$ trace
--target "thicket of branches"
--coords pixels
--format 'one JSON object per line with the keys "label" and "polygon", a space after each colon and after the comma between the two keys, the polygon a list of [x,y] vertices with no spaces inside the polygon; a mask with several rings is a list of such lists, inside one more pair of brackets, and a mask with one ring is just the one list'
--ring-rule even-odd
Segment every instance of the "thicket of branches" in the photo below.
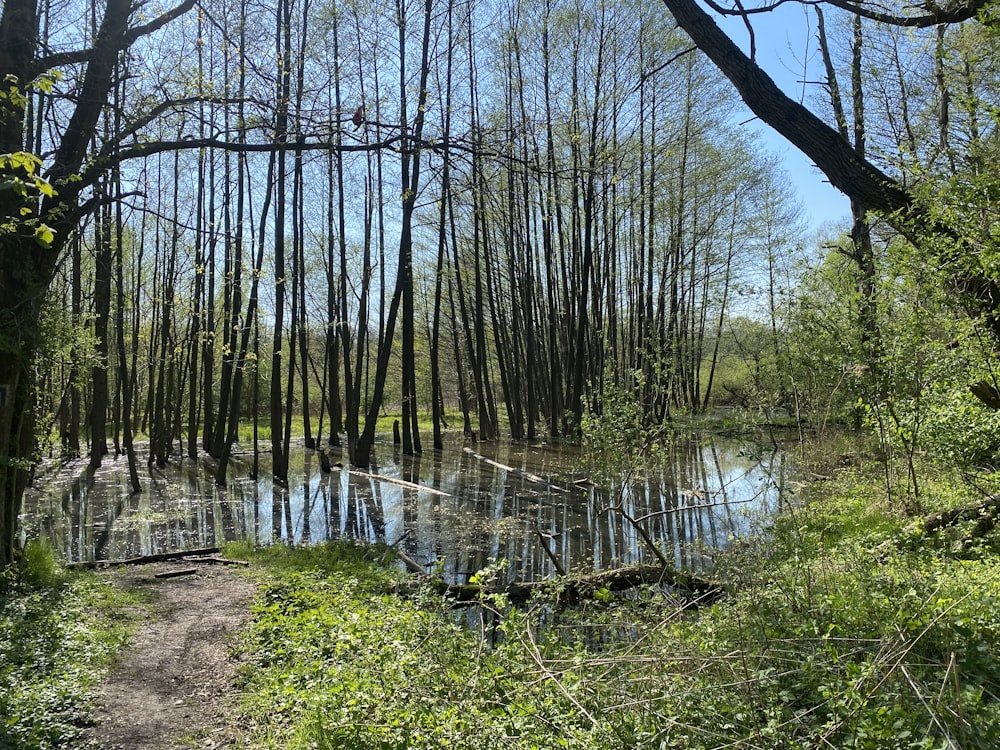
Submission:
{"label": "thicket of branches", "polygon": [[[101,454],[127,424],[150,434],[154,461],[201,447],[222,458],[237,422],[260,404],[274,440],[276,476],[288,451],[292,414],[302,418],[307,444],[347,437],[353,463],[366,463],[375,419],[384,403],[402,404],[404,449],[420,450],[415,409],[433,411],[437,443],[444,406],[459,408],[467,430],[492,438],[504,423],[515,437],[573,432],[585,410],[600,410],[604,383],[632,386],[638,374],[650,420],[659,421],[675,407],[700,409],[711,399],[717,343],[733,300],[735,274],[749,271],[762,235],[761,204],[783,202],[789,223],[795,210],[773,167],[738,129],[733,96],[660,10],[639,4],[610,9],[572,4],[398,4],[325,6],[304,2],[262,6],[208,3],[121,57],[89,170],[116,163],[86,197],[99,207],[74,235],[53,287],[51,324],[69,333],[57,356],[46,357],[46,409],[55,416],[65,451]],[[48,128],[72,94],[67,83],[32,95],[37,151],[46,152]],[[52,33],[55,47],[86,43]],[[48,28],[64,29],[54,8]]]}

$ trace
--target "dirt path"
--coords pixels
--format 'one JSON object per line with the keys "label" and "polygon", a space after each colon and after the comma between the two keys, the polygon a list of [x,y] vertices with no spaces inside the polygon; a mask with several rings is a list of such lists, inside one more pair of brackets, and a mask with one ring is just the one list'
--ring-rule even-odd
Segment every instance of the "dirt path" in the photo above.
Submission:
{"label": "dirt path", "polygon": [[[242,747],[232,723],[236,666],[229,649],[231,638],[247,621],[254,586],[228,566],[178,562],[148,565],[113,574],[120,584],[144,587],[154,594],[155,610],[149,622],[139,629],[128,657],[98,690],[97,722],[91,733],[88,747],[98,750],[161,750]],[[159,579],[157,573],[196,569],[196,574]]]}

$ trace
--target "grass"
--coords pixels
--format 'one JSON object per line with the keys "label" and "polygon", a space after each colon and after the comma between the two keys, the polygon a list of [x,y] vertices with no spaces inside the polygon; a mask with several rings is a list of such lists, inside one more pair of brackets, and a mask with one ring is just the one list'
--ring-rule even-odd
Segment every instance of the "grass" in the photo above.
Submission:
{"label": "grass", "polygon": [[[514,611],[492,598],[480,614],[455,615],[430,593],[407,600],[386,591],[395,574],[382,567],[384,552],[335,545],[304,550],[270,549],[262,553],[264,590],[246,638],[245,722],[252,726],[250,744],[264,748],[719,748],[994,748],[1000,744],[1000,574],[996,538],[956,557],[949,539],[915,539],[906,530],[908,521],[884,501],[878,475],[847,469],[834,481],[814,484],[802,506],[776,520],[756,542],[743,543],[721,561],[718,574],[732,583],[733,594],[715,606],[689,612],[664,593],[652,590],[566,612],[540,600],[526,611]],[[927,489],[945,505],[965,501],[961,487],[943,480]]]}
{"label": "grass", "polygon": [[0,747],[22,750],[77,746],[84,730],[91,720],[91,688],[114,662],[132,632],[143,602],[137,595],[112,587],[89,572],[65,572],[54,564],[51,552],[42,543],[29,543],[21,570],[8,574],[0,589]]}
{"label": "grass", "polygon": [[[916,535],[882,487],[883,474],[875,466],[841,470],[833,480],[812,483],[797,506],[720,558],[716,574],[731,585],[731,595],[711,607],[687,610],[667,592],[649,588],[564,611],[551,600],[534,601],[526,610],[509,609],[501,595],[487,596],[477,611],[456,611],[430,589],[405,597],[392,592],[398,573],[389,549],[341,542],[303,548],[230,546],[229,556],[251,558],[260,589],[251,623],[243,634],[239,717],[247,747],[304,750],[474,748],[855,748],[885,750],[1000,747],[1000,535],[995,533],[973,545],[956,543],[968,529],[957,528],[939,538]],[[50,551],[34,544],[18,579],[9,578],[0,603],[0,748],[73,747],[89,719],[89,690],[126,642],[139,601],[87,574],[68,574],[53,565]],[[928,510],[974,501],[962,485],[931,466],[923,486]]]}
{"label": "grass", "polygon": [[[810,504],[778,519],[767,541],[727,558],[723,575],[738,582],[741,594],[673,628],[675,653],[702,663],[696,675],[688,673],[685,680],[698,702],[676,705],[677,712],[692,718],[688,725],[704,737],[711,730],[745,746],[894,748],[991,748],[1000,742],[1000,582],[994,540],[988,540],[973,554],[963,558],[952,556],[947,540],[914,539],[905,531],[908,521],[885,504],[873,479],[855,472],[845,472],[812,496]],[[945,497],[956,493],[955,487],[946,483],[936,489]],[[713,715],[723,720],[708,724]]]}
{"label": "grass", "polygon": [[[396,574],[365,560],[368,550],[338,544],[302,552],[267,550],[267,574],[246,641],[251,661],[245,669],[245,724],[253,727],[246,743],[257,748],[298,748],[603,747],[604,727],[594,726],[576,711],[572,695],[545,678],[529,655],[535,647],[513,635],[514,614],[500,625],[513,634],[500,647],[486,649],[481,630],[468,627],[428,598],[404,599],[386,590]],[[329,565],[324,554],[340,561]]]}
{"label": "grass", "polygon": [[[382,413],[376,423],[376,434],[380,436],[392,436],[394,422],[401,421],[402,416],[400,411],[390,411]],[[421,410],[418,415],[418,428],[425,441],[429,441],[433,430],[432,418],[429,412]],[[248,445],[253,439],[253,422],[245,416],[241,421],[238,431],[238,441]],[[445,416],[450,431],[460,430],[463,422],[461,410],[447,409]],[[323,444],[329,433],[329,422],[325,416],[323,422],[323,435],[318,435],[319,419],[318,414],[311,417],[311,427],[314,437]],[[272,438],[268,415],[262,414],[258,426],[258,436],[261,441],[268,441]],[[292,418],[291,435],[296,436],[304,435],[304,422],[301,414],[295,413]],[[474,429],[476,424],[473,417]]]}

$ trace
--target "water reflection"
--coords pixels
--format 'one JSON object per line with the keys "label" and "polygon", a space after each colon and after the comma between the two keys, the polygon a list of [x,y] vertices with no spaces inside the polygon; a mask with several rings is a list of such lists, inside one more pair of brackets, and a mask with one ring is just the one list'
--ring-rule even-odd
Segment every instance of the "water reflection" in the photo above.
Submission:
{"label": "water reflection", "polygon": [[303,450],[293,457],[288,487],[273,484],[264,469],[261,480],[250,479],[250,455],[234,455],[228,488],[215,486],[211,462],[205,459],[147,471],[141,494],[130,496],[126,461],[109,461],[94,475],[81,464],[67,464],[40,476],[26,495],[22,534],[47,538],[67,561],[111,559],[217,545],[236,540],[310,542],[347,537],[397,544],[418,563],[438,567],[449,581],[462,581],[498,558],[509,560],[511,578],[534,579],[552,576],[558,569],[597,570],[619,565],[656,561],[639,527],[666,558],[681,566],[700,567],[702,549],[724,547],[747,530],[752,517],[775,512],[787,498],[786,485],[790,471],[786,454],[774,451],[755,453],[739,441],[693,437],[674,440],[665,460],[631,477],[627,484],[602,491],[579,476],[577,447],[502,442],[465,447],[458,437],[443,451],[410,458],[379,445],[385,455],[392,452],[391,462],[366,472],[341,467],[325,474],[315,453]]}

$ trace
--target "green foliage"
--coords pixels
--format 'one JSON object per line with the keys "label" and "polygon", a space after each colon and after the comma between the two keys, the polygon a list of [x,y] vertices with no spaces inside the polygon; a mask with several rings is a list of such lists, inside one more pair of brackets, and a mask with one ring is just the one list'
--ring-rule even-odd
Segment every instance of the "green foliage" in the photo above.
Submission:
{"label": "green foliage", "polygon": [[996,469],[998,453],[1000,449],[1000,412],[987,407],[970,393],[966,384],[945,381],[931,385],[926,396],[928,414],[922,427],[922,444],[924,448],[942,462],[965,469],[980,468]]}
{"label": "green foliage", "polygon": [[22,582],[33,588],[54,588],[63,582],[64,572],[57,564],[54,551],[47,541],[33,538],[26,543],[21,554],[19,577]]}
{"label": "green foliage", "polygon": [[[769,326],[758,320],[735,316],[730,319],[720,339],[720,355],[715,374],[715,404],[738,407],[754,413],[766,412],[778,406],[788,407],[787,390],[784,380],[789,371],[780,360],[773,334]],[[707,379],[707,372],[703,372],[702,379]]]}
{"label": "green foliage", "polygon": [[[1000,586],[993,557],[975,561],[953,561],[927,544],[900,545],[902,520],[893,517],[864,478],[846,473],[835,487],[829,487],[808,506],[778,518],[767,546],[751,549],[727,562],[727,573],[739,579],[742,595],[676,628],[683,641],[697,642],[700,654],[717,654],[708,671],[697,674],[706,715],[717,709],[735,734],[757,738],[760,746],[898,748],[925,747],[993,747],[1000,739],[1000,706],[995,697],[1000,689],[1000,616],[995,605]],[[725,687],[711,691],[711,683]]]}
{"label": "green foliage", "polygon": [[[575,668],[570,660],[553,674],[544,660],[558,651],[575,658],[577,646],[538,642],[536,615],[509,613],[499,624],[501,643],[494,649],[485,648],[482,630],[470,628],[433,603],[435,596],[427,594],[408,601],[386,591],[392,577],[376,568],[343,567],[317,557],[343,555],[330,546],[325,551],[269,552],[271,571],[259,597],[247,641],[251,661],[245,671],[245,712],[253,728],[247,741],[254,747],[309,748],[530,748],[553,747],[582,748],[624,746],[613,742],[603,721],[595,721],[584,705],[591,690],[582,661]],[[297,570],[318,563],[325,572]],[[494,616],[488,613],[479,628],[485,629]],[[281,555],[291,555],[291,562],[280,562]]]}
{"label": "green foliage", "polygon": [[849,416],[860,396],[859,379],[868,369],[860,348],[860,338],[858,333],[857,296],[854,273],[849,261],[839,249],[834,248],[827,251],[802,278],[795,301],[787,335],[788,339],[790,375],[797,385],[802,412],[814,419],[838,419]]}
{"label": "green foliage", "polygon": [[[71,387],[83,390],[91,379],[90,369],[104,365],[97,353],[97,340],[88,315],[79,321],[66,306],[61,295],[47,294],[41,309],[35,359],[35,367],[38,374],[51,374],[62,368],[67,372],[75,372]],[[63,394],[50,394],[40,391],[37,396],[36,407],[36,448],[41,455],[47,452],[58,439],[55,428],[60,401]]]}
{"label": "green foliage", "polygon": [[643,392],[644,380],[640,371],[633,374],[634,382],[627,387],[605,383],[599,412],[588,408],[584,413],[581,424],[581,432],[585,467],[595,480],[608,482],[620,481],[623,476],[633,469],[636,462],[642,455],[649,455],[664,447],[660,444],[666,440],[665,429],[649,427],[647,410],[637,395]]}
{"label": "green foliage", "polygon": [[[55,189],[41,174],[42,162],[36,155],[25,152],[0,153],[0,204],[13,208],[0,214],[0,235],[11,233],[23,233],[30,232],[36,243],[45,248],[49,247],[55,239],[54,231],[48,225],[31,216],[35,213],[35,204],[39,196],[55,197],[56,193]],[[20,96],[12,86],[9,91],[3,92],[3,98],[11,98]]]}
{"label": "green foliage", "polygon": [[[889,491],[902,497],[905,506],[917,512],[923,499],[914,463],[918,455],[928,451],[940,460],[963,469],[991,464],[1000,442],[1000,418],[971,395],[970,386],[976,382],[996,383],[991,338],[954,303],[962,301],[950,292],[962,265],[943,267],[928,263],[928,254],[947,254],[939,237],[918,248],[898,238],[881,241],[875,233],[872,286],[867,306],[874,314],[866,326],[863,321],[859,274],[849,239],[843,237],[800,282],[797,305],[788,330],[791,376],[797,387],[797,398],[806,413],[851,417],[856,425],[866,427],[879,439],[879,453],[885,460],[884,480]],[[952,199],[974,212],[970,195],[939,195],[934,204],[941,220],[974,227],[973,217],[947,207]],[[989,253],[976,253],[976,273],[987,271]],[[978,241],[970,236],[964,240],[974,247]]]}
{"label": "green foliage", "polygon": [[[907,521],[889,507],[876,477],[845,470],[837,480],[812,487],[808,503],[777,518],[762,539],[743,543],[721,559],[716,575],[732,583],[733,594],[715,606],[686,612],[660,590],[642,590],[629,599],[605,590],[591,603],[569,611],[538,600],[525,611],[509,610],[502,596],[486,595],[480,614],[451,615],[429,589],[411,600],[388,592],[396,576],[370,563],[385,551],[338,545],[306,550],[271,549],[261,553],[268,567],[248,635],[244,713],[251,745],[263,748],[549,748],[720,747],[993,748],[1000,740],[1000,574],[990,544],[962,560],[950,556],[948,547],[905,530]],[[970,501],[960,486],[941,481],[927,488],[941,507]],[[490,569],[476,579],[489,584]]]}
{"label": "green foliage", "polygon": [[91,574],[69,574],[55,567],[50,551],[42,544],[27,545],[20,584],[12,581],[0,593],[0,747],[28,750],[79,746],[80,734],[90,721],[91,701],[90,690],[111,663],[130,635],[141,600],[136,595],[113,587]]}

